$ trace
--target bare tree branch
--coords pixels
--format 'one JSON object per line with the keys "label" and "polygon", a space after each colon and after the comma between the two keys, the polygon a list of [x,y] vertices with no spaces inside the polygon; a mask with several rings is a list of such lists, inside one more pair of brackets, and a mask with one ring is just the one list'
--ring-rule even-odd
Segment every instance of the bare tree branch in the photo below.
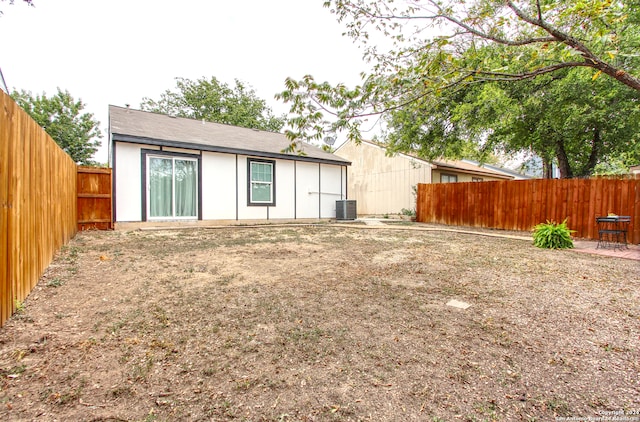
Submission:
{"label": "bare tree branch", "polygon": [[496,81],[517,81],[531,79],[544,74],[552,73],[564,68],[583,67],[591,67],[587,62],[564,62],[537,69],[533,71],[513,74],[514,73],[507,73],[484,71],[478,71],[477,74],[491,76],[485,80]]}
{"label": "bare tree branch", "polygon": [[549,37],[529,38],[521,40],[510,40],[494,36],[474,28],[466,24],[453,16],[449,15],[443,11],[440,5],[431,0],[430,3],[437,8],[439,13],[436,16],[447,20],[452,23],[481,38],[489,40],[503,45],[512,46],[520,46],[537,43],[543,43],[557,41],[554,37]]}
{"label": "bare tree branch", "polygon": [[588,66],[601,71],[633,89],[640,91],[640,79],[629,74],[623,70],[610,65],[599,58],[588,48],[576,38],[569,35],[550,25],[541,18],[535,19],[527,15],[521,10],[511,0],[507,0],[507,4],[519,18],[526,22],[539,27],[551,35],[555,40],[563,43],[577,51],[584,57],[585,61],[581,66]]}

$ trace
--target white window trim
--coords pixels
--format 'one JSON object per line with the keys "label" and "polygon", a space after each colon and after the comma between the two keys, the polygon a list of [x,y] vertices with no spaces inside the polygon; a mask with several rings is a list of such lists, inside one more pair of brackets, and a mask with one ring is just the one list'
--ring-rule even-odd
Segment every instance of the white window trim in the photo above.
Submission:
{"label": "white window trim", "polygon": [[[458,175],[449,173],[441,173],[440,176],[440,183],[457,183],[458,181]],[[450,181],[449,179],[453,177],[454,179],[455,177],[455,181]],[[447,177],[447,181],[445,181],[444,182],[443,177]]]}
{"label": "white window trim", "polygon": [[[248,161],[248,206],[275,206],[275,161],[249,158]],[[266,164],[270,166],[271,170],[271,182],[259,181],[252,181],[252,173],[253,175],[252,167],[252,163]],[[266,201],[253,200],[253,186],[255,184],[268,185],[270,189],[270,200]]]}

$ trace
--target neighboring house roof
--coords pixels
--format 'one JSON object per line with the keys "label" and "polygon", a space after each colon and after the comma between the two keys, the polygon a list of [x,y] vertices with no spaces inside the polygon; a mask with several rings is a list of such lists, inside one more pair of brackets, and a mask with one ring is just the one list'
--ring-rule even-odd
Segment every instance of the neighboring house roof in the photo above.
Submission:
{"label": "neighboring house roof", "polygon": [[284,134],[178,117],[109,105],[109,130],[113,141],[165,146],[179,148],[284,159],[342,165],[350,165],[351,162],[307,143],[301,143],[301,148],[306,155],[282,153],[291,143]]}
{"label": "neighboring house roof", "polygon": [[501,173],[512,176],[516,179],[532,179],[533,177],[514,170],[498,166],[488,164],[484,163],[482,164],[476,161],[465,159],[462,161],[469,163]]}
{"label": "neighboring house roof", "polygon": [[[465,161],[455,160],[446,160],[442,159],[435,161],[429,161],[410,154],[400,153],[397,155],[406,157],[408,159],[421,162],[430,165],[433,170],[446,170],[459,173],[463,173],[496,178],[499,179],[511,180],[515,177],[501,172],[478,166]],[[364,140],[360,143],[386,150],[386,145]],[[337,153],[341,147],[347,143],[345,143],[335,150]]]}
{"label": "neighboring house roof", "polygon": [[437,161],[431,161],[434,169],[441,170],[448,170],[460,173],[466,173],[481,176],[488,176],[495,178],[509,180],[514,179],[514,176],[509,175],[496,171],[478,166],[464,161],[456,160],[441,160]]}

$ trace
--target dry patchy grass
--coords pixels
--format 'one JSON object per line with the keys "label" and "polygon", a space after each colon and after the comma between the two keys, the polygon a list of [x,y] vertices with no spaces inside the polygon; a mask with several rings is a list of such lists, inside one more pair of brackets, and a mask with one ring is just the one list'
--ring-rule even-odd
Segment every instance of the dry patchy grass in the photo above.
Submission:
{"label": "dry patchy grass", "polygon": [[[539,250],[526,241],[451,233],[321,226],[80,233],[55,260],[23,307],[0,331],[0,420],[239,420],[262,421],[386,420],[541,421],[560,416],[596,416],[605,411],[640,409],[640,293],[637,262],[564,251]],[[452,298],[472,304],[466,311],[444,305]]]}

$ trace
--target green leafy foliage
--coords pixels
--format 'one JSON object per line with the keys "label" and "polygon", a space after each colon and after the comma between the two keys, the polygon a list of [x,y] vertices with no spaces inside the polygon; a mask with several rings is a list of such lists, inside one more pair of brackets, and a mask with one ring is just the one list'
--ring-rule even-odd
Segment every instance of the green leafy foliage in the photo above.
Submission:
{"label": "green leafy foliage", "polygon": [[[552,161],[558,166],[561,178],[582,177],[604,172],[620,171],[640,160],[640,109],[637,92],[608,78],[592,80],[590,71],[583,69],[572,69],[517,83],[493,82],[463,87],[419,100],[388,114],[388,149],[400,152],[413,152],[427,158],[443,156],[454,158],[467,157],[484,161],[494,153],[516,154],[524,152],[535,153],[550,168]],[[606,163],[618,162],[615,168]]]}
{"label": "green leafy foliage", "polygon": [[534,245],[540,248],[555,249],[562,249],[573,248],[573,242],[570,234],[576,231],[567,228],[567,218],[562,223],[548,222],[539,224],[535,226],[533,234]]}
{"label": "green leafy foliage", "polygon": [[202,78],[195,81],[183,78],[176,78],[176,90],[167,90],[162,93],[159,100],[155,100],[145,97],[140,106],[142,110],[183,117],[243,127],[276,132],[280,131],[284,125],[284,117],[279,118],[274,116],[264,100],[257,97],[254,90],[244,83],[236,80],[234,87],[230,87],[226,84],[219,81],[214,76],[209,79]]}
{"label": "green leafy foliage", "polygon": [[511,108],[498,125],[488,125],[494,130],[489,137],[490,141],[514,152],[530,149],[549,161],[553,159],[558,166],[561,178],[583,177],[593,175],[598,165],[624,156],[629,164],[640,158],[638,151],[640,124],[640,110],[637,92],[609,78],[591,78],[592,72],[587,69],[574,69],[546,76],[520,84],[502,85],[502,91],[510,100]]}
{"label": "green leafy foliage", "polygon": [[17,298],[15,298],[14,301],[14,312],[17,314],[24,312],[25,308],[25,303]]}
{"label": "green leafy foliage", "polygon": [[85,105],[81,100],[75,100],[68,91],[62,91],[58,88],[57,94],[47,98],[45,93],[33,96],[31,92],[23,91],[14,91],[11,95],[18,105],[36,121],[76,163],[84,165],[98,165],[91,158],[101,144],[102,135],[99,128],[100,122],[95,119],[92,113],[83,113]]}
{"label": "green leafy foliage", "polygon": [[[605,131],[584,124],[588,116],[582,117],[582,111],[589,110],[587,91],[593,90],[597,111],[635,108],[640,94],[640,56],[636,53],[640,34],[640,8],[633,2],[555,0],[551,1],[510,0],[506,1],[476,0],[457,2],[446,0],[327,0],[324,4],[346,27],[346,35],[362,45],[365,59],[370,63],[371,71],[362,75],[362,83],[354,88],[319,82],[308,74],[299,80],[289,78],[277,98],[290,105],[289,135],[293,148],[299,140],[320,139],[325,131],[346,132],[349,140],[359,141],[370,123],[381,118],[394,124],[390,133],[402,126],[403,132],[388,136],[390,148],[398,150],[412,148],[425,158],[440,156],[456,158],[481,144],[486,152],[497,144],[485,144],[486,136],[496,129],[495,125],[471,125],[461,119],[463,109],[453,110],[446,106],[448,100],[460,101],[474,91],[477,104],[483,96],[491,105],[480,118],[485,124],[490,118],[506,121],[500,127],[507,127],[521,116],[515,93],[510,90],[500,97],[492,97],[490,92],[477,89],[490,81],[498,91],[505,90],[505,85],[525,82],[544,77],[547,83],[558,75],[563,78],[573,69],[584,69],[575,73],[571,83],[580,85],[580,89],[567,92],[554,107],[547,107],[546,122],[526,142],[545,154],[542,158],[548,161],[560,157],[567,177],[590,173],[607,148],[606,141],[597,138]],[[604,94],[607,88],[593,88],[601,81],[629,88],[627,96],[635,99],[624,103],[619,89],[614,89],[617,100],[612,104]],[[555,106],[570,104],[569,95],[581,94],[582,103],[570,112],[573,118],[565,128],[561,120],[566,115]],[[571,139],[572,145],[557,145],[558,136],[575,135],[582,124],[583,132]],[[522,95],[540,90],[540,82],[535,89],[532,84],[522,89]],[[547,96],[562,91],[559,83],[544,92]],[[525,116],[527,125],[537,120],[534,112]],[[635,141],[612,136],[613,142],[620,144]],[[550,97],[538,96],[532,100],[545,104]],[[514,149],[518,142],[514,140],[507,146]],[[532,149],[518,144],[519,151]],[[588,146],[594,142],[600,144],[595,149]],[[552,130],[555,135],[551,141],[547,139]],[[562,89],[572,89],[567,82]],[[607,121],[605,115],[596,118]],[[596,150],[596,160],[590,155]]]}
{"label": "green leafy foliage", "polygon": [[415,217],[416,215],[416,211],[412,209],[401,208],[401,214],[407,216],[411,217]]}

